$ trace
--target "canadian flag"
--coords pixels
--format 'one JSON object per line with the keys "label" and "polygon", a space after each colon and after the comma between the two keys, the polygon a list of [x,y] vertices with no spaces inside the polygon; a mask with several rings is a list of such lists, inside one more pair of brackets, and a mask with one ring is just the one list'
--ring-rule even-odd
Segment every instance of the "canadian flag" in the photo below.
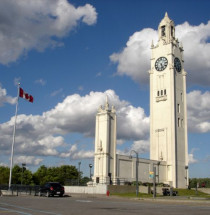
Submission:
{"label": "canadian flag", "polygon": [[21,87],[19,90],[19,97],[23,98],[27,100],[28,100],[28,101],[33,103],[33,96],[32,96],[25,92],[24,91]]}

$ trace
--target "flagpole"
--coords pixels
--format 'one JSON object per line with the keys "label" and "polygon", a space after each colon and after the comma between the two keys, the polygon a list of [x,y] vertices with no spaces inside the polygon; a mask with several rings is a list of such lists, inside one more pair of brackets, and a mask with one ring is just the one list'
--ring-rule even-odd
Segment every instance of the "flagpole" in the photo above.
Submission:
{"label": "flagpole", "polygon": [[16,123],[18,108],[19,94],[20,88],[20,83],[18,83],[18,90],[16,102],[16,105],[15,118],[13,133],[12,149],[11,150],[10,166],[10,170],[9,183],[9,191],[11,188],[12,175],[13,161],[14,148],[15,140],[16,127]]}

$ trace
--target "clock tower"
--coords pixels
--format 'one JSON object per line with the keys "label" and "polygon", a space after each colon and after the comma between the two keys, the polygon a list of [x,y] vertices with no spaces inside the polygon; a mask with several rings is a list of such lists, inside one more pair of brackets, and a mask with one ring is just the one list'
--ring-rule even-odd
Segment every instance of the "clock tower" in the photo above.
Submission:
{"label": "clock tower", "polygon": [[150,160],[156,160],[165,162],[167,167],[166,174],[166,179],[165,183],[177,188],[186,188],[188,185],[188,151],[187,128],[186,92],[186,73],[184,69],[183,48],[181,44],[175,37],[175,26],[173,21],[169,18],[167,12],[160,23],[158,29],[158,41],[155,46],[152,41],[151,50],[151,60],[150,81]]}

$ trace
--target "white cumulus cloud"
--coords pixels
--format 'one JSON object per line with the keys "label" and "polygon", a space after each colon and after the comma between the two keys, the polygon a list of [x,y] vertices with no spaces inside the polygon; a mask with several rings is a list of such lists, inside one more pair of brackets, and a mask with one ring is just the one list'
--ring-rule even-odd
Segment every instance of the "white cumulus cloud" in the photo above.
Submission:
{"label": "white cumulus cloud", "polygon": [[14,104],[16,103],[16,97],[12,97],[7,95],[7,93],[6,89],[2,88],[1,83],[0,86],[0,106],[3,106],[5,103]]}
{"label": "white cumulus cloud", "polygon": [[148,140],[141,140],[137,141],[134,141],[134,142],[131,147],[131,150],[134,150],[141,154],[144,153],[146,153],[150,151],[150,141]]}
{"label": "white cumulus cloud", "polygon": [[93,25],[97,19],[97,14],[95,8],[89,4],[76,8],[66,0],[9,0],[1,0],[0,3],[0,64],[7,64],[16,61],[20,56],[28,54],[26,53],[33,49],[40,51],[42,51],[48,47],[55,47],[63,44],[59,41],[62,37],[66,37],[68,33],[77,26],[80,21],[88,25]]}
{"label": "white cumulus cloud", "polygon": [[188,119],[188,125],[189,131],[201,133],[210,132],[210,92],[208,91],[207,91],[203,93],[202,92],[198,90],[194,90],[187,94],[187,99]]}
{"label": "white cumulus cloud", "polygon": [[198,162],[198,160],[194,158],[194,155],[190,153],[189,155],[188,153],[188,160],[189,164],[199,163]]}
{"label": "white cumulus cloud", "polygon": [[147,71],[150,69],[150,49],[152,40],[157,40],[157,32],[151,28],[147,28],[139,32],[135,32],[129,39],[126,45],[122,51],[118,53],[114,53],[110,56],[110,60],[113,62],[118,64],[117,69],[117,74],[122,75],[128,75],[134,80],[140,83],[149,83],[149,75]]}
{"label": "white cumulus cloud", "polygon": [[192,148],[190,153],[188,155],[188,160],[189,164],[192,164],[200,162],[194,157],[194,152],[199,150],[199,148]]}
{"label": "white cumulus cloud", "polygon": [[67,158],[76,159],[80,159],[93,158],[94,156],[94,152],[95,151],[91,150],[78,149],[78,146],[75,144],[71,146],[69,151],[61,153],[60,156],[60,157]]}
{"label": "white cumulus cloud", "polygon": [[39,80],[35,80],[36,85],[37,84],[41,84],[39,85],[44,86],[46,83],[46,81],[42,79],[37,79]]}
{"label": "white cumulus cloud", "polygon": [[34,166],[39,165],[40,165],[40,163],[44,160],[40,158],[36,158],[35,156],[16,156],[14,159],[14,163],[20,165],[20,167],[23,162],[24,164],[25,162],[26,166],[36,165]]}
{"label": "white cumulus cloud", "polygon": [[118,136],[121,139],[128,139],[132,140],[147,139],[149,134],[149,117],[147,117],[145,113],[143,108],[139,107],[134,107],[131,105],[125,105],[127,106],[122,106],[122,107],[118,109],[117,114]]}

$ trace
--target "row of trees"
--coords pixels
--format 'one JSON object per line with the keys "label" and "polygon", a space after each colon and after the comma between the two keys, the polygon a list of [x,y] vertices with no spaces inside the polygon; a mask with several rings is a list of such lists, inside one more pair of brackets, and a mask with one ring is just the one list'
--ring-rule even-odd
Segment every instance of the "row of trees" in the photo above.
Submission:
{"label": "row of trees", "polygon": [[210,188],[210,178],[191,178],[189,181],[189,187],[192,188],[201,187],[199,188],[203,187]]}
{"label": "row of trees", "polygon": [[[86,177],[82,178],[82,172],[78,172],[78,171],[75,166],[67,165],[63,165],[59,167],[47,167],[43,165],[39,167],[35,173],[33,173],[29,170],[24,167],[21,167],[17,165],[16,164],[13,168],[12,173],[12,184],[34,185],[42,185],[47,182],[50,181],[54,181],[59,182],[64,185],[77,184],[84,184],[90,180]],[[8,167],[0,166],[0,184],[8,184],[9,177],[9,173],[10,171]]]}
{"label": "row of trees", "polygon": [[[19,184],[28,185],[42,185],[47,182],[50,181],[54,181],[59,182],[64,185],[85,185],[89,181],[89,177],[82,177],[82,172],[78,172],[77,168],[75,166],[67,165],[63,165],[59,167],[47,167],[43,165],[39,167],[35,173],[33,173],[29,170],[24,167],[23,168],[17,165],[16,164],[13,168],[12,175],[12,184]],[[193,178],[189,180],[189,187],[191,188],[195,188],[196,186],[210,188],[210,178]],[[8,184],[9,177],[9,173],[10,171],[8,167],[0,166],[0,184]]]}

